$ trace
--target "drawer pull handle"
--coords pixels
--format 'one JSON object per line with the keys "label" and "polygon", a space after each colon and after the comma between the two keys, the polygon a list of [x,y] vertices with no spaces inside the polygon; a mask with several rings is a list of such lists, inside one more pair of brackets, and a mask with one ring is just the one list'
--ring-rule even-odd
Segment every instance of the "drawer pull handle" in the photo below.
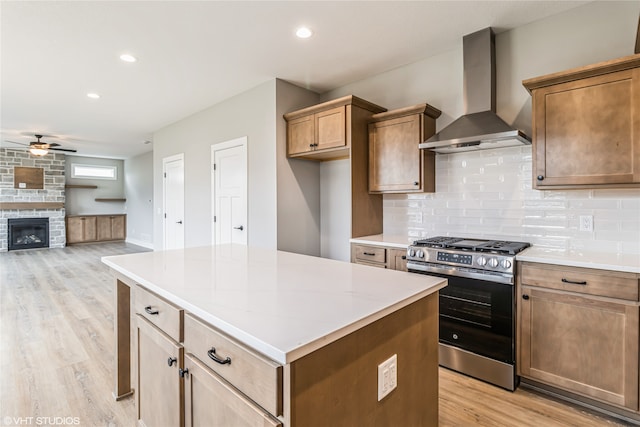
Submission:
{"label": "drawer pull handle", "polygon": [[569,280],[563,277],[561,281],[564,283],[580,285],[587,285],[587,282],[585,281],[575,281]]}
{"label": "drawer pull handle", "polygon": [[522,297],[522,299],[527,300],[529,300],[530,299],[529,295],[525,294],[523,294]]}
{"label": "drawer pull handle", "polygon": [[157,310],[153,310],[151,306],[146,306],[145,308],[145,312],[151,315],[158,315],[159,313],[159,311]]}
{"label": "drawer pull handle", "polygon": [[375,253],[367,252],[363,252],[364,255],[369,256],[375,256]]}
{"label": "drawer pull handle", "polygon": [[175,363],[177,363],[177,358],[173,357],[175,358],[169,357],[167,361],[169,367],[170,367]]}
{"label": "drawer pull handle", "polygon": [[216,353],[215,347],[212,347],[207,353],[209,357],[210,358],[214,361],[218,363],[223,365],[226,364],[231,364],[231,360],[230,357],[226,357],[226,359],[222,359],[217,356]]}
{"label": "drawer pull handle", "polygon": [[190,370],[186,369],[180,368],[179,371],[179,377],[182,378],[183,378],[188,375],[189,371]]}

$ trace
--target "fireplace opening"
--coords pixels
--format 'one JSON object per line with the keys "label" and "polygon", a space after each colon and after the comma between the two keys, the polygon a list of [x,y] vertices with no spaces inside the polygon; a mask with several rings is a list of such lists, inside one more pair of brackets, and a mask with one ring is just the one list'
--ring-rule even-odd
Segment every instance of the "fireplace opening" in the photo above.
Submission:
{"label": "fireplace opening", "polygon": [[37,248],[44,248],[49,247],[49,218],[8,218],[8,251],[15,250]]}

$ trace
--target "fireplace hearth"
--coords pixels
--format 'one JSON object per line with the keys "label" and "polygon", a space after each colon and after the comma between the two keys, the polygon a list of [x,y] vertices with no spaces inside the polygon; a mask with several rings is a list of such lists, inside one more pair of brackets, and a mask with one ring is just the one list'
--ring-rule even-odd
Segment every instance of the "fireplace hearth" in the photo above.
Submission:
{"label": "fireplace hearth", "polygon": [[8,251],[14,250],[38,248],[44,248],[49,247],[49,218],[8,218]]}

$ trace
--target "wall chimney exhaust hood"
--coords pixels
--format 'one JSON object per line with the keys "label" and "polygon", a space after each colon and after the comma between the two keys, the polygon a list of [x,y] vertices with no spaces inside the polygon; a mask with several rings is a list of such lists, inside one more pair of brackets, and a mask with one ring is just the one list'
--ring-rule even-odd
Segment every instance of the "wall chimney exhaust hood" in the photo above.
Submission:
{"label": "wall chimney exhaust hood", "polygon": [[424,142],[418,145],[420,149],[428,149],[437,153],[448,153],[514,146],[516,145],[531,144],[531,139],[518,129],[514,129],[505,122],[496,113],[495,38],[492,28],[486,28],[463,37],[463,62],[464,66],[463,75],[463,97],[465,114]]}

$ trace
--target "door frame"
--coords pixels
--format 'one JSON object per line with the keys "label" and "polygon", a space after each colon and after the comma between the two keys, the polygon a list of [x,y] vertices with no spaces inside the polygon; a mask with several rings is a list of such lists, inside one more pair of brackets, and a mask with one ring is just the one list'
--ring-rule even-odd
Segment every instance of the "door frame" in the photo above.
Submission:
{"label": "door frame", "polygon": [[180,153],[175,155],[169,156],[162,159],[163,167],[162,173],[163,173],[162,179],[163,185],[163,201],[162,206],[163,210],[162,214],[163,228],[163,249],[167,249],[167,220],[166,215],[167,209],[166,186],[166,180],[165,173],[166,175],[167,164],[178,160],[182,161],[183,183],[182,193],[183,199],[183,213],[184,211],[184,201],[185,197],[184,188],[184,153]]}
{"label": "door frame", "polygon": [[247,245],[249,240],[248,229],[248,209],[249,205],[248,198],[248,165],[247,136],[240,137],[211,145],[211,156],[210,160],[211,176],[211,226],[212,224],[211,239],[212,245],[216,245],[216,223],[215,219],[216,211],[216,188],[214,162],[215,164],[215,152],[239,146],[243,148],[245,172],[246,172],[245,183],[243,190],[243,197],[245,201],[245,215],[247,219],[245,226],[247,230]]}

